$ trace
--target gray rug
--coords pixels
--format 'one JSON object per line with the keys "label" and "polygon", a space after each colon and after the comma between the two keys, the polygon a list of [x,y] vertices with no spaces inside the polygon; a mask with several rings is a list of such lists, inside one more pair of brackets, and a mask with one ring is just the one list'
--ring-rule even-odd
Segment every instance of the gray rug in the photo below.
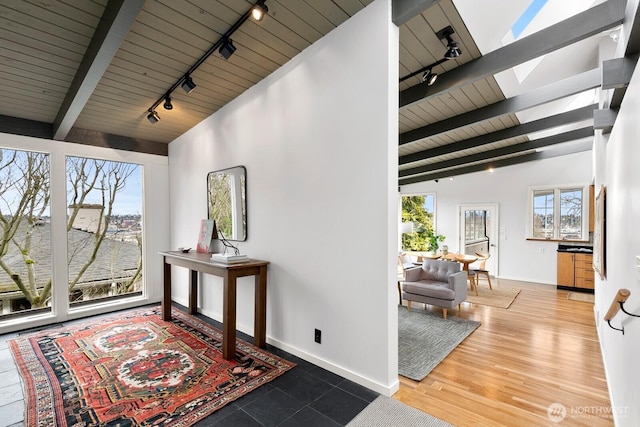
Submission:
{"label": "gray rug", "polygon": [[447,319],[443,319],[440,311],[432,312],[426,311],[421,308],[413,308],[409,313],[405,306],[399,306],[398,317],[398,344],[399,362],[398,371],[400,375],[418,381],[424,378],[453,350],[481,324],[478,322],[459,318],[449,315]]}
{"label": "gray rug", "polygon": [[347,425],[347,427],[373,427],[377,426],[386,427],[391,426],[414,427],[452,427],[452,425],[430,415],[420,411],[394,399],[383,396],[379,396],[351,421]]}

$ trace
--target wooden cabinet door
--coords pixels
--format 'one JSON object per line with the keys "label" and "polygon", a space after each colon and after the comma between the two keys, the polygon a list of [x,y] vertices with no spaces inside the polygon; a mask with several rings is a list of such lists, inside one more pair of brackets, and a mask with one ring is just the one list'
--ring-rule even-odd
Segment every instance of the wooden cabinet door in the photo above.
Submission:
{"label": "wooden cabinet door", "polygon": [[574,286],[574,253],[558,252],[557,259],[557,285],[564,286]]}
{"label": "wooden cabinet door", "polygon": [[575,286],[581,288],[590,289],[594,289],[594,281],[593,258],[592,254],[575,254]]}

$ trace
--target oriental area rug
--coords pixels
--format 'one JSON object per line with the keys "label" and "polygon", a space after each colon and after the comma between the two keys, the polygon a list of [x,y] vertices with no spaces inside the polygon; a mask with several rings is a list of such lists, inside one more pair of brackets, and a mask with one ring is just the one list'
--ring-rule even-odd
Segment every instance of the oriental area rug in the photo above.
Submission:
{"label": "oriental area rug", "polygon": [[222,332],[192,316],[174,309],[170,323],[161,319],[159,307],[124,312],[116,316],[56,329],[51,329],[8,341],[22,379],[25,390],[25,426],[82,426],[89,425],[122,426],[190,426],[232,401],[268,382],[292,368],[294,364],[240,340],[236,344],[237,348],[234,360],[225,360],[222,356]]}

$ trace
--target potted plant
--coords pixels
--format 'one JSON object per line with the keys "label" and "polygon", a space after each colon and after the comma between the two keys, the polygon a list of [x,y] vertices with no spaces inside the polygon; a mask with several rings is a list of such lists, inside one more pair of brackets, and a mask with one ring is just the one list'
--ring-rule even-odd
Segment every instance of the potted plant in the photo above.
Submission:
{"label": "potted plant", "polygon": [[438,251],[439,247],[439,243],[444,241],[446,237],[443,235],[436,234],[434,231],[429,229],[428,231],[427,229],[427,249],[428,251],[433,253],[434,254]]}

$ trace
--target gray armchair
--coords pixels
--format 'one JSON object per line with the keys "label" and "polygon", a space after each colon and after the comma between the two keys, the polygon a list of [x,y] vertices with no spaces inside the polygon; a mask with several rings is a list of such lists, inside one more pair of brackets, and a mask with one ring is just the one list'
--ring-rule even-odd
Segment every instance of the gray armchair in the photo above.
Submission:
{"label": "gray armchair", "polygon": [[402,285],[402,298],[407,300],[407,308],[410,309],[411,303],[413,301],[436,306],[443,308],[443,319],[447,317],[447,310],[460,305],[467,297],[467,272],[461,270],[459,263],[446,261],[425,259],[420,267],[405,270],[405,279]]}

